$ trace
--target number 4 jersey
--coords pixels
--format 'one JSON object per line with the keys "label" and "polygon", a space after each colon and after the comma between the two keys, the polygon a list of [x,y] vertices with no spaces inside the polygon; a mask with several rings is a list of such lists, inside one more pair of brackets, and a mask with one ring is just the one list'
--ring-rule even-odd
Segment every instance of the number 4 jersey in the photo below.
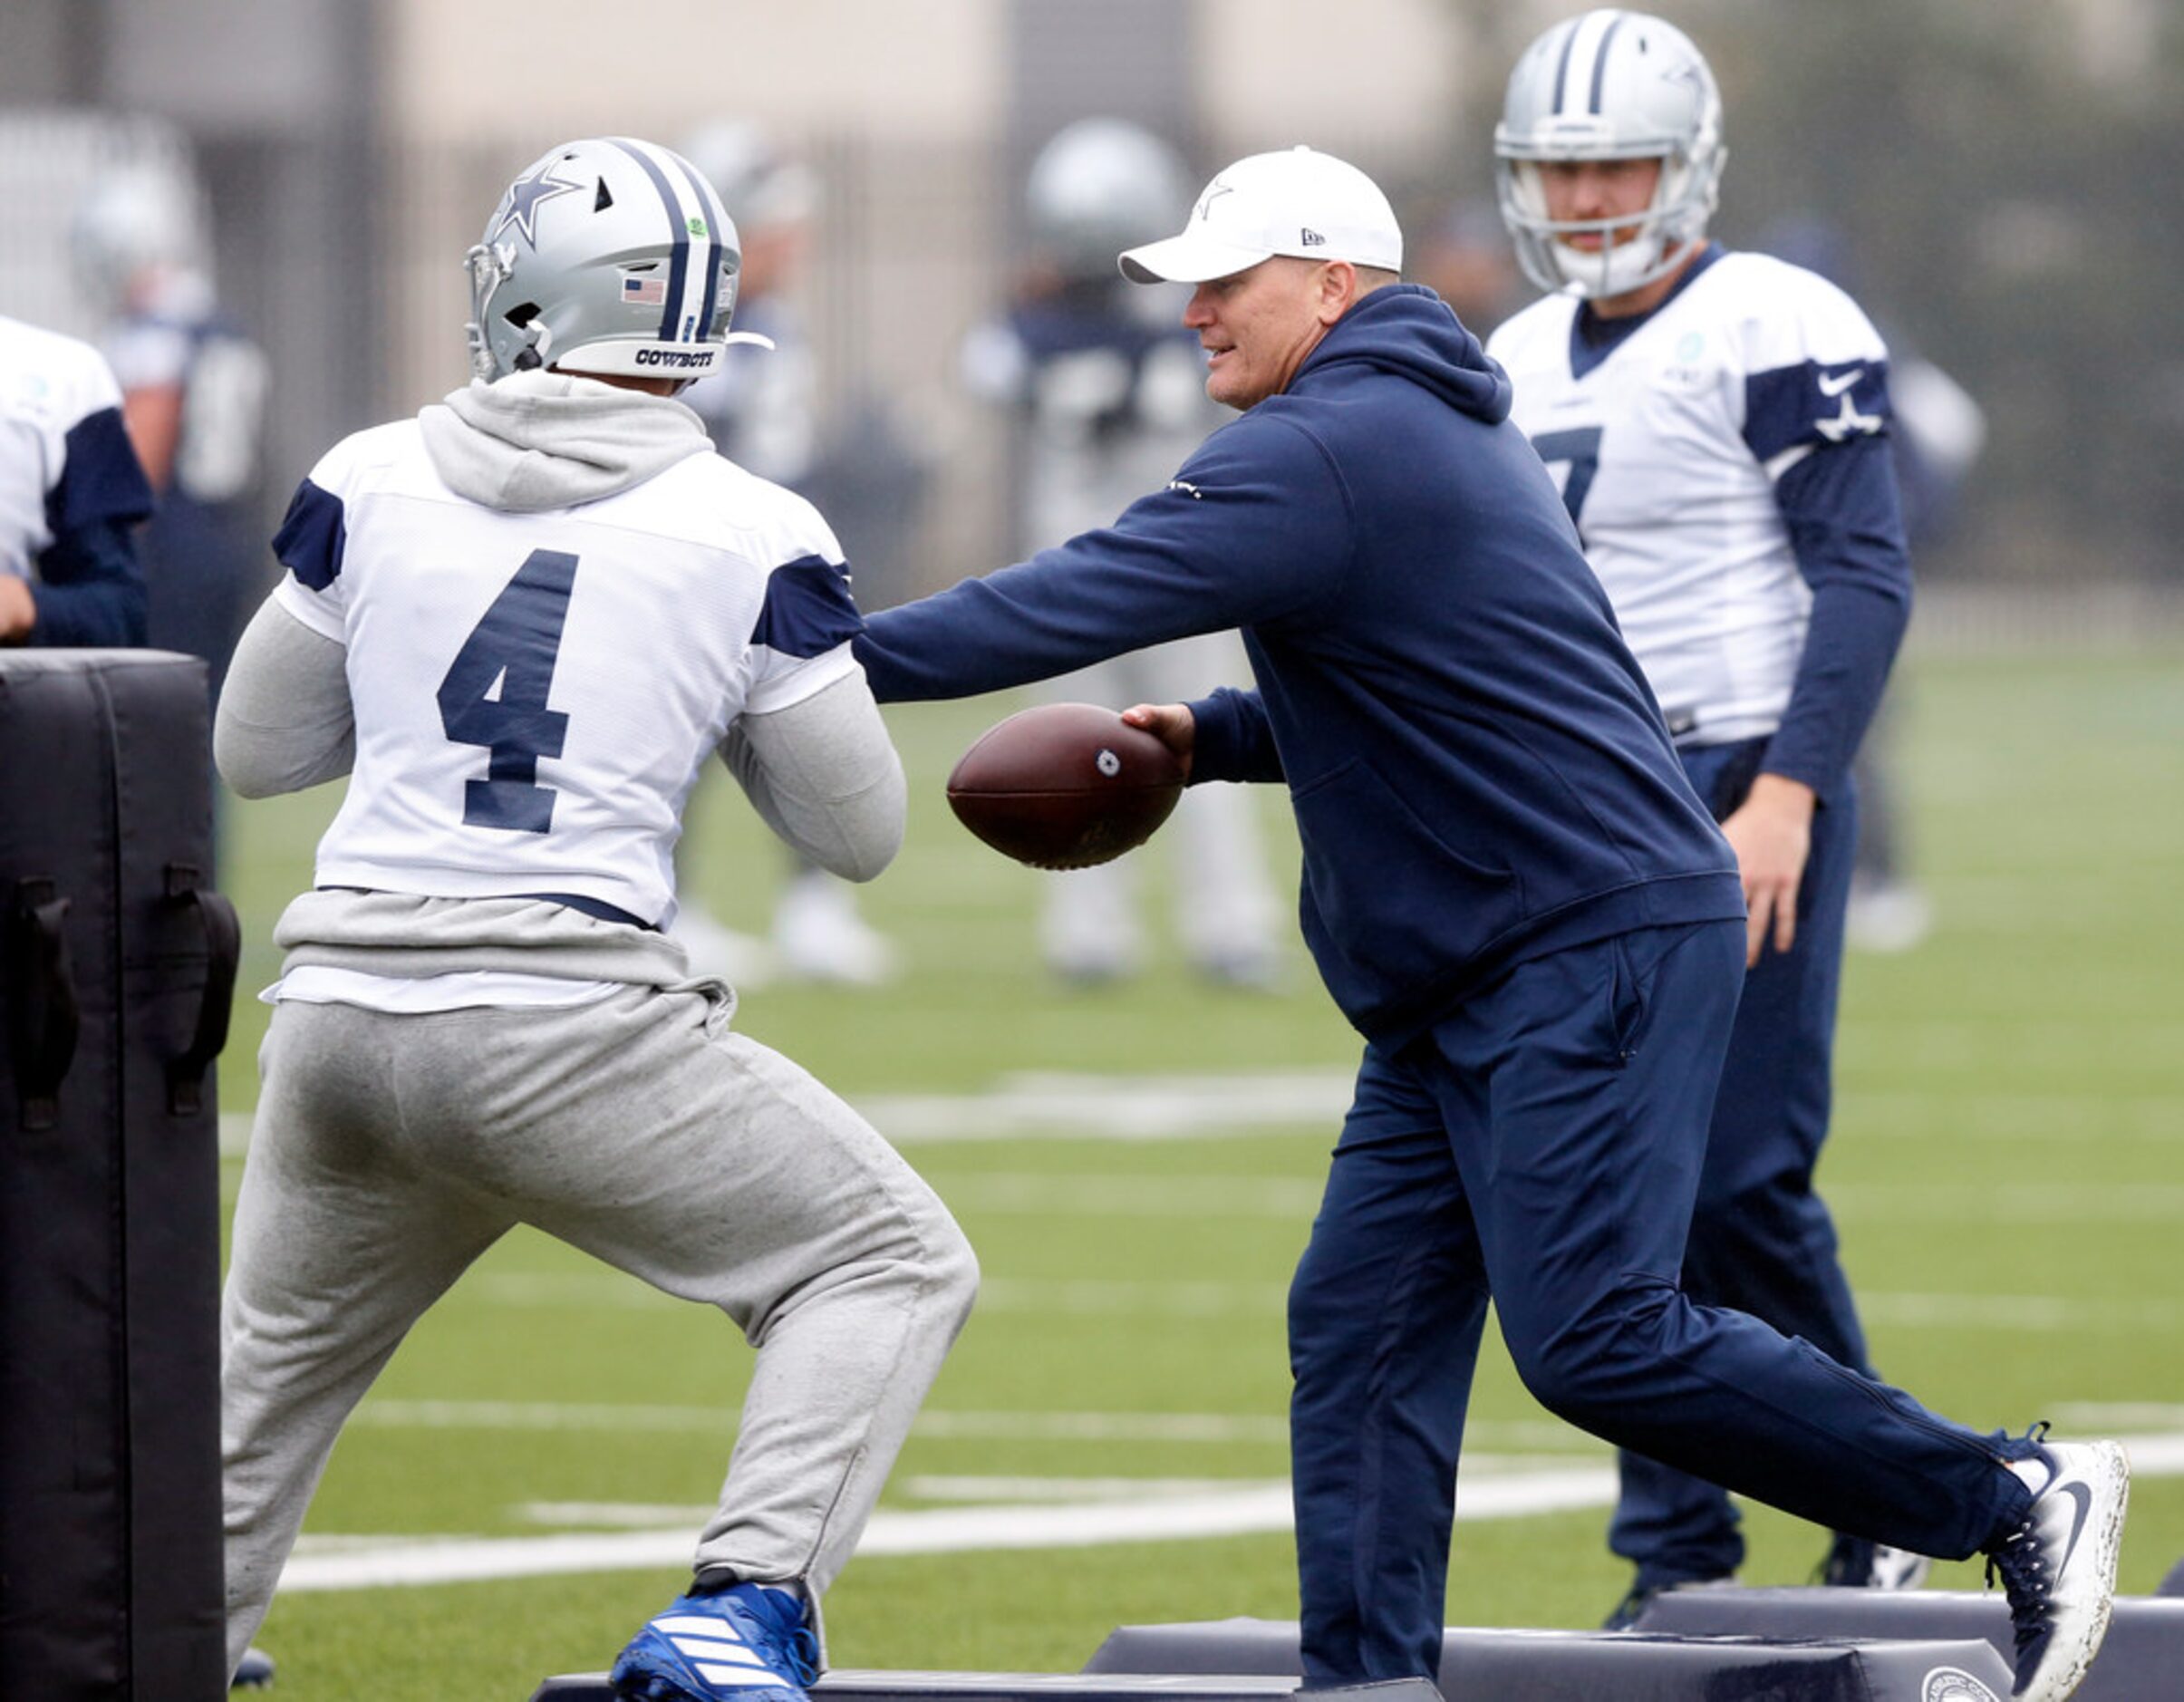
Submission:
{"label": "number 4 jersey", "polygon": [[1545,297],[1500,326],[1487,344],[1514,385],[1513,416],[1558,480],[1594,569],[1679,743],[1714,744],[1773,733],[1791,699],[1813,599],[1784,517],[1783,478],[1811,455],[1883,433],[1889,418],[1885,345],[1850,297],[1821,276],[1762,255],[1709,250],[1664,305],[1635,322],[1595,320],[1568,294]]}
{"label": "number 4 jersey", "polygon": [[710,452],[691,454],[641,483],[594,501],[533,513],[486,508],[447,488],[413,420],[359,433],[333,448],[302,486],[274,546],[289,572],[274,595],[305,625],[343,643],[357,739],[347,798],[317,851],[317,884],[456,898],[550,894],[662,925],[673,913],[672,853],[683,805],[702,765],[739,714],[784,709],[856,668],[846,644],[860,627],[837,541],[809,503]]}

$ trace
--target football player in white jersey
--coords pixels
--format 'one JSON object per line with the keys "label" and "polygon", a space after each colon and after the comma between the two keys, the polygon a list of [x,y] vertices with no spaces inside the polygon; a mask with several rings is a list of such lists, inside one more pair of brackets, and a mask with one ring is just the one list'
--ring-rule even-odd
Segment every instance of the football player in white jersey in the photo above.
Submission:
{"label": "football player in white jersey", "polygon": [[[1864,1339],[1813,1170],[1828,1125],[1833,1029],[1857,819],[1850,764],[1876,707],[1909,612],[1910,584],[1890,456],[1887,349],[1862,311],[1832,283],[1764,255],[1726,251],[1706,237],[1724,157],[1720,102],[1707,63],[1683,33],[1642,13],[1602,8],[1553,26],[1515,65],[1495,140],[1501,207],[1527,276],[1550,294],[1499,327],[1487,344],[1515,386],[1514,417],[1549,466],[1696,784],[1735,850],[1748,904],[1749,969],[1715,1109],[1684,1280],[1695,1301],[1748,1311],[1870,1375]],[[1720,1489],[1627,1452],[1610,1545],[1637,1567],[1632,1589],[1609,1622],[1627,1627],[1661,1589],[1730,1578],[1744,1556],[1735,1509]],[[1916,1583],[1925,1562],[1839,1534],[1821,1574],[1839,1583]]]}
{"label": "football player in white jersey", "polygon": [[903,831],[902,769],[847,641],[861,628],[834,535],[808,503],[720,458],[675,391],[719,364],[731,341],[738,243],[716,194],[680,155],[640,140],[596,138],[553,149],[516,179],[471,254],[474,382],[416,417],[349,437],[314,468],[275,542],[287,574],[244,635],[219,708],[215,745],[223,774],[247,797],[349,777],[345,801],[319,846],[315,888],[294,901],[275,930],[284,950],[223,1309],[223,1435],[231,1659],[259,1624],[339,1427],[413,1322],[496,1239],[527,1222],[672,1293],[720,1308],[759,1351],[720,1506],[697,1541],[691,1590],[639,1631],[613,1668],[617,1696],[691,1702],[797,1702],[821,1661],[817,1600],[851,1551],[976,1287],[971,1249],[934,1194],[862,1118],[789,1060],[733,1031],[729,988],[691,978],[672,938],[672,851],[686,796],[717,749],[778,836],[844,876],[867,880],[891,860]]}
{"label": "football player in white jersey", "polygon": [[152,494],[125,430],[117,381],[95,348],[60,334],[0,315],[0,643],[80,647],[141,644],[145,638],[146,590],[134,544],[134,530],[152,509]]}
{"label": "football player in white jersey", "polygon": [[[1032,248],[1017,300],[965,338],[961,364],[967,389],[1010,411],[1019,455],[1018,518],[1024,554],[1109,523],[1147,489],[1161,487],[1228,413],[1204,395],[1203,357],[1175,302],[1124,279],[1114,256],[1148,229],[1172,227],[1188,208],[1191,187],[1175,150],[1145,127],[1100,116],[1069,123],[1042,146],[1027,177],[1026,208]],[[1250,790],[1239,786],[1191,788],[1161,837],[1174,869],[1175,932],[1193,972],[1217,985],[1266,988],[1279,974],[1278,906]],[[1144,968],[1146,946],[1138,905],[1142,859],[1124,858],[1095,868],[1047,875],[1039,932],[1048,967],[1068,982],[1087,986],[1126,979]],[[1046,698],[1113,705],[1180,701],[1248,677],[1249,662],[1238,634],[1222,631],[1169,642],[1105,661],[1042,686]]]}

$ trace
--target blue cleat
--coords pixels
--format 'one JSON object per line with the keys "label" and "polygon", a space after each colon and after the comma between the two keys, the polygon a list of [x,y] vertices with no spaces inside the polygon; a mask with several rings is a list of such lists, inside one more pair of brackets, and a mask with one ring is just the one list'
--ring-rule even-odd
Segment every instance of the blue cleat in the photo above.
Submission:
{"label": "blue cleat", "polygon": [[807,1702],[805,1689],[817,1676],[817,1642],[799,1598],[790,1591],[747,1582],[686,1593],[646,1623],[623,1650],[609,1674],[614,1695],[629,1702]]}
{"label": "blue cleat", "polygon": [[275,1670],[275,1664],[272,1658],[253,1646],[246,1649],[231,1678],[231,1690],[253,1690],[268,1688],[272,1686]]}

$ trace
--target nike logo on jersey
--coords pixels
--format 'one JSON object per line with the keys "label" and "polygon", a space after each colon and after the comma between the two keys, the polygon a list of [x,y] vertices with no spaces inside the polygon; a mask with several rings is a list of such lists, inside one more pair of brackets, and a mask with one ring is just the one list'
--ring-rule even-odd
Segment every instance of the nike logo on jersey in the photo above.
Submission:
{"label": "nike logo on jersey", "polygon": [[1832,398],[1841,395],[1856,384],[1863,373],[1864,369],[1860,367],[1844,373],[1832,376],[1820,376],[1817,381],[1819,389],[1823,396]]}
{"label": "nike logo on jersey", "polygon": [[1856,411],[1852,397],[1847,392],[1842,394],[1840,412],[1832,417],[1817,419],[1813,427],[1831,443],[1841,444],[1852,436],[1876,434],[1884,423],[1880,416],[1861,414]]}

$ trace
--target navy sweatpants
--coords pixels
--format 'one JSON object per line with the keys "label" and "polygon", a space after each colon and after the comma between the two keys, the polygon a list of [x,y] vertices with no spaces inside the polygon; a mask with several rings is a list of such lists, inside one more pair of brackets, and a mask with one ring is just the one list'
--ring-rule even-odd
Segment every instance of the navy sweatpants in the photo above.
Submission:
{"label": "navy sweatpants", "polygon": [[[1683,1287],[1695,1302],[1747,1311],[1785,1335],[1802,1337],[1842,1364],[1873,1376],[1830,1213],[1813,1188],[1813,1173],[1830,1122],[1832,1051],[1849,895],[1858,842],[1857,800],[1846,794],[1814,815],[1809,857],[1798,892],[1796,939],[1787,954],[1768,948],[1745,978],[1715,1107],[1684,1268]],[[1627,1451],[1619,1455],[1621,1494],[1609,1532],[1609,1548],[1636,1565],[1638,1583],[1650,1585],[1725,1576],[1741,1565],[1744,1547],[1735,1506],[1719,1485]],[[1683,762],[1696,789],[1720,820],[1743,803],[1764,753],[1765,740],[1686,750]]]}
{"label": "navy sweatpants", "polygon": [[2023,1456],[2026,1445],[1976,1435],[1745,1315],[1696,1305],[1678,1286],[1712,1102],[1744,973],[1743,924],[1725,922],[1634,933],[1517,964],[1395,1057],[1368,1047],[1313,1232],[1291,1287],[1292,1441],[1305,1676],[1314,1685],[1435,1674],[1438,1665],[1456,1459],[1489,1296],[1518,1370],[1543,1405],[1585,1429],[1824,1524],[1941,1557],[1969,1556],[2027,1497],[1996,1462]]}

